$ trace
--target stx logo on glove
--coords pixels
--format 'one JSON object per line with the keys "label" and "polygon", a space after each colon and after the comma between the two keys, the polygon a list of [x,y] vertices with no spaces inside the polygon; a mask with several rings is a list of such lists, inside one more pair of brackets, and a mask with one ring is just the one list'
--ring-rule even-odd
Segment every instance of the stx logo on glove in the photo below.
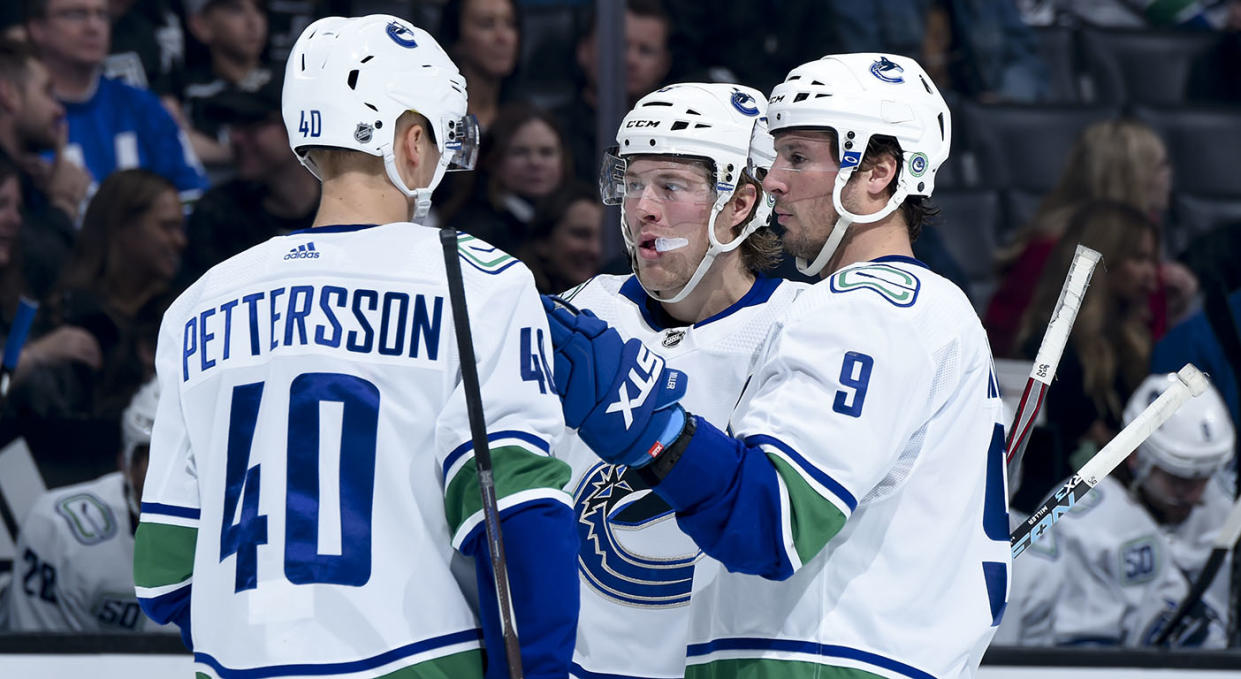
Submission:
{"label": "stx logo on glove", "polygon": [[[639,348],[636,358],[636,366],[629,370],[628,379],[621,383],[617,393],[618,399],[607,407],[606,413],[622,412],[626,431],[630,428],[633,422],[633,410],[642,406],[651,393],[663,369],[664,359],[651,351],[643,345]],[[636,397],[631,398],[629,386],[631,381],[638,390]],[[644,371],[645,375],[638,371]]]}

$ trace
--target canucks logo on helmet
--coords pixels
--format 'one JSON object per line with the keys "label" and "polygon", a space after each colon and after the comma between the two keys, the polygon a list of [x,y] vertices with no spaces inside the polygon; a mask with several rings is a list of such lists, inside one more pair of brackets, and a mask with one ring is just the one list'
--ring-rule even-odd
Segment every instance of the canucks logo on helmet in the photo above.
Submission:
{"label": "canucks logo on helmet", "polygon": [[760,112],[755,99],[752,95],[743,92],[738,89],[734,89],[731,96],[731,104],[741,113],[748,116],[757,116]]}
{"label": "canucks logo on helmet", "polygon": [[903,74],[904,68],[893,62],[886,57],[881,57],[871,65],[870,70],[873,75],[884,82],[893,83],[900,83],[904,82],[902,72]]}

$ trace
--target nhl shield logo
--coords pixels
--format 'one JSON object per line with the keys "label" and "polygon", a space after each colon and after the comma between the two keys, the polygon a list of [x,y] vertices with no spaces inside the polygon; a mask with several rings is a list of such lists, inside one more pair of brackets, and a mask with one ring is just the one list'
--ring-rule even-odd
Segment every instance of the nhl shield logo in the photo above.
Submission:
{"label": "nhl shield logo", "polygon": [[373,134],[373,125],[366,123],[358,123],[354,135],[355,140],[360,143],[368,143],[371,141]]}
{"label": "nhl shield logo", "polygon": [[685,329],[672,329],[667,331],[662,341],[662,345],[667,348],[676,347],[682,341],[686,334]]}

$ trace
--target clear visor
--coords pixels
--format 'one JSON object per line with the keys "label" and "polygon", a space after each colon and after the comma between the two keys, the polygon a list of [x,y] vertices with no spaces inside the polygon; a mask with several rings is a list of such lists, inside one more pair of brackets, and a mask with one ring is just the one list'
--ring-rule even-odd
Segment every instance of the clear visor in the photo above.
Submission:
{"label": "clear visor", "polygon": [[444,145],[444,152],[448,156],[446,170],[450,172],[473,170],[478,156],[480,135],[479,126],[476,117],[471,113],[459,118],[451,117],[445,117],[443,124],[447,138]]}
{"label": "clear visor", "polygon": [[673,163],[633,163],[609,153],[605,157],[600,175],[600,192],[604,203],[610,205],[624,203],[628,207],[643,199],[663,203],[683,205],[709,205],[715,202],[717,195],[716,188],[704,172],[692,167]]}

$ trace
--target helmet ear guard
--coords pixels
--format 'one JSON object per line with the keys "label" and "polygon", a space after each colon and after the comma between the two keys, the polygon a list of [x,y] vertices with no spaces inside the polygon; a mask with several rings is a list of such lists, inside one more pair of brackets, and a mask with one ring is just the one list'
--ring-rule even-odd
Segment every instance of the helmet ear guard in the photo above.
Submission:
{"label": "helmet ear guard", "polygon": [[[358,18],[330,17],[318,20],[305,29],[294,46],[287,63],[281,107],[291,148],[306,168],[322,180],[321,170],[308,155],[308,149],[317,146],[357,151],[382,158],[388,178],[405,196],[415,198],[415,219],[429,211],[431,194],[446,172],[472,168],[478,149],[478,127],[472,116],[467,114],[466,84],[456,66],[430,34],[404,20],[390,15],[372,15]],[[410,189],[401,178],[395,160],[395,136],[398,120],[407,111],[415,111],[428,120],[440,157],[429,186]]]}
{"label": "helmet ear guard", "polygon": [[627,225],[624,205],[626,172],[630,155],[670,156],[708,161],[714,194],[707,226],[708,249],[691,278],[679,292],[669,298],[647,288],[648,295],[660,301],[671,303],[680,301],[691,293],[718,255],[736,249],[757,229],[766,225],[773,205],[759,186],[754,213],[737,235],[727,242],[721,242],[714,231],[715,221],[726,204],[733,199],[746,174],[751,172],[751,146],[756,135],[765,135],[767,146],[772,146],[765,125],[766,98],[758,91],[745,86],[716,83],[682,83],[665,87],[640,99],[620,124],[615,151],[605,155],[600,172],[601,197],[605,204],[621,204],[621,234],[632,258],[636,247]]}
{"label": "helmet ear guard", "polygon": [[[946,103],[919,63],[907,57],[874,53],[828,55],[794,68],[772,93],[768,119],[773,133],[792,128],[825,128],[835,131],[839,145],[839,169],[833,189],[833,205],[839,217],[823,248],[810,264],[799,257],[798,268],[807,275],[818,275],[830,259],[851,223],[874,223],[895,211],[909,196],[931,196],[936,172],[948,156],[951,143],[951,119]],[[840,194],[861,161],[871,139],[876,136],[895,137],[901,149],[900,169],[894,193],[882,209],[869,215],[856,215],[843,207]]]}

